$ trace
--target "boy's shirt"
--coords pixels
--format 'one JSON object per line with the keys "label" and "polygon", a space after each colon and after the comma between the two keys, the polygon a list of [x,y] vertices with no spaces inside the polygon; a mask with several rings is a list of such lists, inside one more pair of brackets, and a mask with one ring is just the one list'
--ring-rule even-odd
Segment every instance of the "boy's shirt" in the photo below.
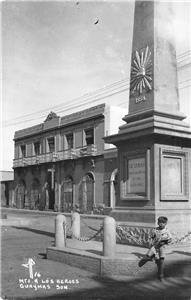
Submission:
{"label": "boy's shirt", "polygon": [[167,228],[161,229],[158,227],[154,229],[153,229],[151,233],[151,236],[153,243],[154,246],[158,244],[161,241],[166,241],[168,243],[171,241],[172,237],[168,229]]}

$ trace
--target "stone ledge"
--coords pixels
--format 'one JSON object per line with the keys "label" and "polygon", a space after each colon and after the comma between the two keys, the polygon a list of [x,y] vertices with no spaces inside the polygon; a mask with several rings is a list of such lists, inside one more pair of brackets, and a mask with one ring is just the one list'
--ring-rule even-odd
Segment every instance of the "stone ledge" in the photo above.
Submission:
{"label": "stone ledge", "polygon": [[155,264],[149,263],[146,265],[144,269],[138,267],[138,258],[134,260],[133,259],[123,258],[115,257],[117,258],[110,258],[88,252],[89,251],[71,249],[69,248],[61,249],[54,247],[47,247],[47,259],[61,262],[69,265],[75,267],[81,268],[96,274],[102,277],[111,277],[116,275],[125,276],[136,276],[140,277],[144,276],[146,270],[151,273],[156,273],[156,268]]}
{"label": "stone ledge", "polygon": [[[113,258],[106,257],[92,253],[88,251],[76,249],[68,248],[62,249],[54,247],[47,247],[47,259],[53,260],[67,264],[71,266],[81,268],[96,274],[101,277],[125,276],[129,276],[138,278],[142,278],[146,275],[150,275],[155,277],[157,271],[155,263],[149,262],[143,267],[139,269],[138,264],[139,258],[135,256],[134,257],[128,253],[126,253],[126,257],[122,257],[119,253]],[[169,255],[165,263],[165,268],[172,269],[176,271],[176,267],[179,265],[186,265],[191,264],[191,260],[180,259],[176,256],[174,254],[171,258]],[[180,276],[180,274],[175,274],[176,276]]]}

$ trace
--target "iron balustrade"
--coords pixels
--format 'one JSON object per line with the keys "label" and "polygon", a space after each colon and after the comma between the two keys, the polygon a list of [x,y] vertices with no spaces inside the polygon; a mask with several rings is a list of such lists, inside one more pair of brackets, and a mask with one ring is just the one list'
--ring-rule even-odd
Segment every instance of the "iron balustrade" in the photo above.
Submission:
{"label": "iron balustrade", "polygon": [[13,168],[22,167],[33,165],[43,164],[44,163],[53,162],[71,159],[76,159],[80,157],[89,156],[93,156],[97,154],[97,150],[96,145],[92,144],[87,146],[75,149],[71,149],[61,150],[62,151],[48,153],[31,156],[19,158],[13,160]]}

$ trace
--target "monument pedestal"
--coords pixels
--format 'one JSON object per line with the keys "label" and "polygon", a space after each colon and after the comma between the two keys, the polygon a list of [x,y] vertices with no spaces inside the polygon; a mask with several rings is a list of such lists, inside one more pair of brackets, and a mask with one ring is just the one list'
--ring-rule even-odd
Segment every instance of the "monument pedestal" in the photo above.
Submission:
{"label": "monument pedestal", "polygon": [[104,138],[105,142],[115,144],[118,150],[118,159],[119,181],[118,191],[120,196],[111,215],[119,221],[132,222],[134,227],[147,225],[156,226],[157,218],[162,215],[167,216],[169,220],[168,226],[173,232],[186,233],[190,230],[191,226],[191,132],[189,126],[183,121],[185,117],[179,110],[179,103],[176,54],[174,44],[174,34],[171,22],[174,18],[172,7],[171,3],[158,1],[135,1],[134,23],[129,96],[129,114],[122,119],[127,123],[119,128],[118,134]]}
{"label": "monument pedestal", "polygon": [[119,178],[119,191],[120,195],[119,199],[111,213],[111,215],[118,221],[133,222],[139,224],[149,223],[152,226],[156,226],[158,216],[164,215],[169,218],[169,223],[168,227],[179,232],[189,232],[191,223],[191,209],[190,198],[191,182],[190,178],[191,174],[191,133],[188,125],[181,120],[184,116],[170,117],[170,114],[150,112],[143,112],[146,117],[137,121],[133,120],[138,116],[128,115],[123,119],[130,122],[121,127],[118,134],[104,138],[108,141],[116,145],[118,149]]}

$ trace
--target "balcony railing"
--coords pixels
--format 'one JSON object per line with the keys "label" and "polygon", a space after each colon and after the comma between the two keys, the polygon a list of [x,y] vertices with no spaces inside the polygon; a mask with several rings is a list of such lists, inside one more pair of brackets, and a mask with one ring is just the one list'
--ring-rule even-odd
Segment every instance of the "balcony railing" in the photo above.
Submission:
{"label": "balcony railing", "polygon": [[93,156],[97,155],[97,149],[95,145],[88,145],[88,146],[76,149],[71,149],[50,153],[42,154],[34,156],[26,157],[21,158],[13,160],[13,168],[22,167],[33,165],[43,164],[44,163],[60,161],[64,160],[75,159],[86,156]]}
{"label": "balcony railing", "polygon": [[96,155],[97,153],[97,149],[95,145],[93,143],[92,145],[88,145],[84,147],[79,149],[80,156],[89,156]]}
{"label": "balcony railing", "polygon": [[68,150],[59,151],[57,152],[58,156],[58,160],[63,160],[74,159],[75,157],[75,150],[73,149],[66,149]]}

